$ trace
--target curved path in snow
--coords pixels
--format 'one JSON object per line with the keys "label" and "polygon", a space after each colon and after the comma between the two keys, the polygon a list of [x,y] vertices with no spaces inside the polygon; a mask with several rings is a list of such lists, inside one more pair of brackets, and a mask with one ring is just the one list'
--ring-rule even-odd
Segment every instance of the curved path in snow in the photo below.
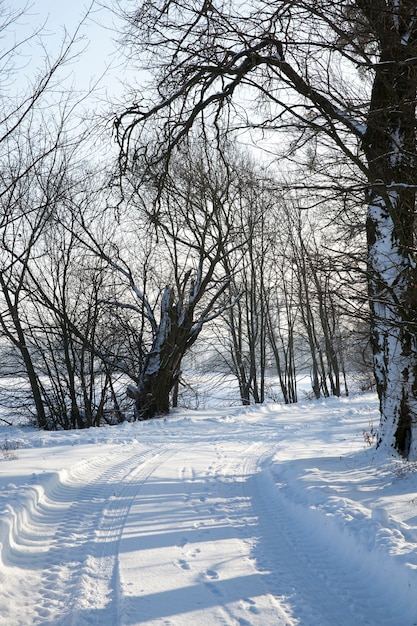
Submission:
{"label": "curved path in snow", "polygon": [[327,537],[325,516],[289,500],[280,486],[275,463],[275,476],[271,468],[271,438],[266,431],[255,436],[255,428],[244,435],[242,429],[228,431],[216,422],[211,429],[197,428],[191,438],[172,428],[164,440],[160,436],[113,447],[100,455],[100,446],[90,447],[96,454],[52,474],[43,483],[23,486],[24,494],[14,506],[3,506],[1,523],[0,624],[7,626],[47,625],[52,626],[126,626],[143,625],[178,626],[335,626],[396,625],[396,605],[386,596],[388,576],[378,579],[370,569],[368,586],[364,587],[366,560],[356,558],[355,551],[343,547],[343,539],[330,525]]}

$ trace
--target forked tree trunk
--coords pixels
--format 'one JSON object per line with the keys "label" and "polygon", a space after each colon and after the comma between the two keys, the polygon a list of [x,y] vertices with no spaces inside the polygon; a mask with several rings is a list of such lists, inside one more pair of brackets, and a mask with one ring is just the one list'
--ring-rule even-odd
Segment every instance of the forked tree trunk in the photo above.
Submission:
{"label": "forked tree trunk", "polygon": [[170,395],[179,378],[181,362],[185,354],[198,337],[198,328],[194,325],[191,305],[181,302],[174,303],[173,290],[167,286],[164,292],[161,303],[161,315],[159,324],[155,333],[152,347],[147,356],[137,388],[130,384],[128,388],[128,395],[135,400],[136,413],[137,419],[144,420],[169,413],[170,405]]}
{"label": "forked tree trunk", "polygon": [[380,61],[377,66],[364,145],[369,167],[369,205],[367,223],[369,286],[371,312],[371,339],[374,357],[374,366],[381,413],[380,442],[395,449],[406,458],[417,458],[417,277],[414,249],[414,217],[417,179],[416,174],[415,112],[417,86],[415,8],[415,2],[404,3],[397,9],[392,2],[391,11],[370,13],[379,36],[382,51]]}

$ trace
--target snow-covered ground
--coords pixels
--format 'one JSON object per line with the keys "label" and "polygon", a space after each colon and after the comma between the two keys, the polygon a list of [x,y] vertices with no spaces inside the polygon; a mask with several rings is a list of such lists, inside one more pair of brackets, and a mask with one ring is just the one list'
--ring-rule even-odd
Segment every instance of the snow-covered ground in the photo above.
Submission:
{"label": "snow-covered ground", "polygon": [[388,457],[365,444],[378,420],[376,397],[368,393],[345,399],[305,402],[292,406],[271,405],[179,411],[167,419],[77,432],[40,432],[27,427],[0,427],[0,624],[8,626],[37,624],[67,626],[116,625],[212,626],[216,625],[267,626],[299,625],[314,626],[417,625],[417,467]]}

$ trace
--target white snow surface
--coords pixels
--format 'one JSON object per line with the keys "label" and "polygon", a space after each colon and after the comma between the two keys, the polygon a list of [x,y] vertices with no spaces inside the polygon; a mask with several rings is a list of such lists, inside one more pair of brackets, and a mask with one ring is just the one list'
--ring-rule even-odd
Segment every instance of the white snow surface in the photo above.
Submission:
{"label": "white snow surface", "polygon": [[290,406],[270,404],[247,407],[178,410],[166,419],[72,432],[40,432],[28,427],[0,427],[0,625],[13,626],[34,624],[68,626],[99,625],[236,626],[359,626],[373,625],[411,626],[417,623],[417,467],[376,450],[365,443],[378,423],[377,399],[370,393],[346,398],[304,402]]}

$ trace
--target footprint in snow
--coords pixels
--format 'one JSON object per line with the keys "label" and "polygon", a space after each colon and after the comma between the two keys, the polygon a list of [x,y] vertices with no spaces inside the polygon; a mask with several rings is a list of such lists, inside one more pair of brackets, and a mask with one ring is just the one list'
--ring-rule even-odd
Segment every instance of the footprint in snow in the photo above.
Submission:
{"label": "footprint in snow", "polygon": [[223,594],[216,584],[215,584],[211,582],[206,582],[205,585],[214,595],[221,597],[223,597]]}
{"label": "footprint in snow", "polygon": [[256,605],[256,602],[251,599],[246,599],[250,606],[249,605],[248,611],[255,615],[261,614],[260,613],[260,611]]}

